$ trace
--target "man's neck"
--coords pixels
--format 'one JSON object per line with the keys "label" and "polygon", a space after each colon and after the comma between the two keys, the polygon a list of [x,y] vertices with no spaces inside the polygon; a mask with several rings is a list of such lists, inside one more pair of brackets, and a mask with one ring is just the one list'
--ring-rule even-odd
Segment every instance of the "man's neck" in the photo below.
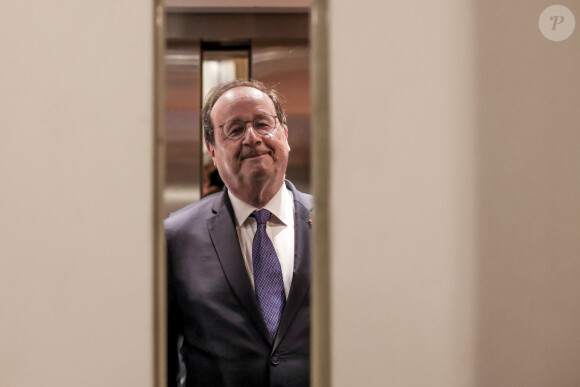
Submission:
{"label": "man's neck", "polygon": [[233,194],[238,198],[243,201],[259,209],[264,207],[276,194],[284,183],[283,181],[278,185],[274,186],[270,185],[266,186],[261,186],[256,184],[250,186],[250,189],[242,190],[240,193],[239,191],[230,189]]}

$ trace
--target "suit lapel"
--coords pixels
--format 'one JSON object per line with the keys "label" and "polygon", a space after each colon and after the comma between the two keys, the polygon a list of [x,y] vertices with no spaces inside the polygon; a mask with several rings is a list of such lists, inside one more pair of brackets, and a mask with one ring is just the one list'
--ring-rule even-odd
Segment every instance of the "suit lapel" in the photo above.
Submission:
{"label": "suit lapel", "polygon": [[209,218],[207,222],[209,234],[218,257],[226,277],[234,293],[240,302],[247,311],[250,318],[267,342],[271,344],[270,336],[259,309],[251,283],[247,273],[240,247],[235,225],[233,209],[230,202],[226,191],[222,194],[223,200],[217,200],[213,210],[215,215]]}
{"label": "suit lapel", "polygon": [[289,294],[282,318],[274,344],[273,351],[275,351],[287,332],[304,298],[307,294],[310,286],[310,210],[303,205],[297,198],[298,193],[290,183],[286,183],[294,194],[295,214],[295,243],[294,272]]}

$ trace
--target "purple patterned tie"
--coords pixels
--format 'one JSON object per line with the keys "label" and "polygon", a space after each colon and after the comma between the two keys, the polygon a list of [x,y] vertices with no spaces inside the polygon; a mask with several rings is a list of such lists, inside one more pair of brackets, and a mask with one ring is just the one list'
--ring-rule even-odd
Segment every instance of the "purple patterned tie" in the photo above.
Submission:
{"label": "purple patterned tie", "polygon": [[284,306],[286,301],[283,280],[280,263],[273,245],[266,232],[266,225],[271,213],[265,209],[254,211],[251,215],[257,220],[257,230],[253,240],[252,253],[253,270],[255,290],[258,302],[266,325],[273,339],[276,335]]}

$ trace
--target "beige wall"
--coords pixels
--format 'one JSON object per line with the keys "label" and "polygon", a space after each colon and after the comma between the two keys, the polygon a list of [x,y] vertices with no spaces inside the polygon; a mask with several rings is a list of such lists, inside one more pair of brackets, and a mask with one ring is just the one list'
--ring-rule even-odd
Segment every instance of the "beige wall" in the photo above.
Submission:
{"label": "beige wall", "polygon": [[87,2],[57,0],[48,2],[5,2],[0,6],[2,67],[0,74],[0,215],[0,385],[13,387],[26,386],[151,386],[153,382],[152,244],[153,162],[153,4],[149,1],[111,1]]}
{"label": "beige wall", "polygon": [[[577,360],[580,356],[580,280],[580,214],[578,202],[580,195],[580,93],[578,31],[564,43],[546,41],[538,31],[538,17],[549,1],[497,1],[471,0],[392,2],[378,0],[355,2],[331,0],[315,2],[314,24],[328,18],[328,40],[315,30],[315,58],[328,49],[328,69],[316,69],[314,80],[328,79],[328,127],[314,124],[315,138],[328,143],[328,157],[322,156],[315,165],[315,193],[328,192],[329,201],[317,200],[321,216],[319,227],[328,227],[328,246],[321,230],[315,251],[323,253],[328,247],[328,295],[323,281],[315,284],[315,315],[329,308],[330,328],[315,327],[315,354],[328,349],[331,386],[539,386],[580,384]],[[316,183],[324,172],[323,163],[329,169],[328,187]],[[563,1],[578,17],[580,10],[579,1]],[[325,101],[314,101],[316,115],[324,115]],[[317,264],[316,280],[326,279],[322,268]],[[326,380],[315,372],[315,379]]]}
{"label": "beige wall", "polygon": [[[551,42],[540,34],[537,24],[538,15],[553,2],[535,0],[503,2],[478,2],[476,12],[487,17],[476,18],[476,59],[482,65],[477,69],[476,118],[477,128],[476,147],[477,161],[477,256],[477,379],[481,385],[572,386],[580,385],[580,330],[580,199],[580,69],[579,29],[565,42]],[[575,13],[577,24],[580,19],[580,0],[567,0],[556,3],[565,5]]]}

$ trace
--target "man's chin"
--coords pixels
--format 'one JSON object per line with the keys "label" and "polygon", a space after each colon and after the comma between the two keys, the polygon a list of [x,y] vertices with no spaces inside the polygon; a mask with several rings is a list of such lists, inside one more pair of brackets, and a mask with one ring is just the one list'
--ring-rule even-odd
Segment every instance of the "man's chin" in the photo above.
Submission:
{"label": "man's chin", "polygon": [[258,156],[259,157],[248,158],[243,160],[241,168],[243,173],[252,174],[272,173],[273,161],[268,155]]}
{"label": "man's chin", "polygon": [[250,170],[245,171],[244,175],[246,176],[246,180],[251,181],[258,181],[266,179],[273,176],[273,172],[271,170],[255,168]]}

